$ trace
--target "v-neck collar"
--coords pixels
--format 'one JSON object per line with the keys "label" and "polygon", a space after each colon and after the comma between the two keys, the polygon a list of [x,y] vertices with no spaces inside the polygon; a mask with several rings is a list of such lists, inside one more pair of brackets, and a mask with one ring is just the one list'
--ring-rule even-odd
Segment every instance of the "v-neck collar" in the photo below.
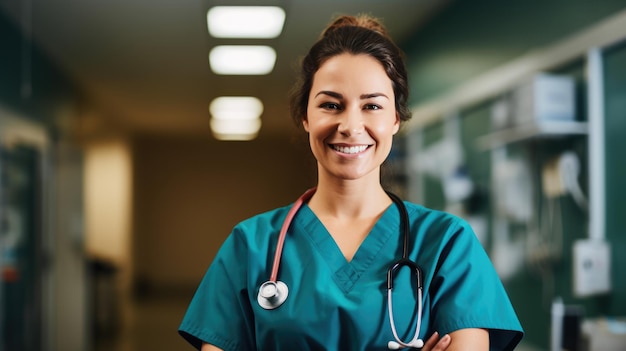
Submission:
{"label": "v-neck collar", "polygon": [[391,236],[399,231],[399,216],[396,211],[396,207],[393,203],[386,209],[358,248],[351,261],[348,262],[333,238],[323,224],[307,204],[303,204],[295,220],[298,226],[310,239],[320,255],[328,265],[335,281],[345,293],[349,293],[364,272],[370,267],[381,250],[389,240]]}

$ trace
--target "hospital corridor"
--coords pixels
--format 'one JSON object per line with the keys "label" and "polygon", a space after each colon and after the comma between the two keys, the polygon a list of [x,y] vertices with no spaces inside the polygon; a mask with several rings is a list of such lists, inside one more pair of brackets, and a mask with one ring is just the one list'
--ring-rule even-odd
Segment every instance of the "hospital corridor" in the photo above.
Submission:
{"label": "hospital corridor", "polygon": [[[126,1],[64,0],[0,0],[0,351],[190,351],[205,342],[230,350],[280,348],[268,346],[293,341],[297,350],[341,350],[418,349],[439,328],[457,338],[464,332],[477,332],[497,350],[540,351],[626,351],[626,59],[626,0],[547,0],[148,0]],[[309,49],[356,28],[398,49],[406,70],[368,53],[337,55]],[[334,222],[318,213],[327,184],[335,184],[334,205],[356,193],[360,208],[377,209],[373,222]],[[371,22],[329,24],[340,15],[377,17],[389,31],[370,29]],[[383,77],[380,90],[359,91],[370,76]],[[343,185],[361,184],[372,179],[380,191]],[[481,309],[485,320],[464,321]],[[299,73],[304,57],[311,70]]]}
{"label": "hospital corridor", "polygon": [[176,331],[182,318],[182,314],[190,301],[187,295],[181,296],[169,296],[153,297],[146,299],[140,299],[133,303],[131,309],[132,319],[124,329],[116,331],[114,336],[104,334],[95,340],[93,350],[103,351],[108,350],[140,350],[144,349],[159,350],[183,350],[189,347]]}

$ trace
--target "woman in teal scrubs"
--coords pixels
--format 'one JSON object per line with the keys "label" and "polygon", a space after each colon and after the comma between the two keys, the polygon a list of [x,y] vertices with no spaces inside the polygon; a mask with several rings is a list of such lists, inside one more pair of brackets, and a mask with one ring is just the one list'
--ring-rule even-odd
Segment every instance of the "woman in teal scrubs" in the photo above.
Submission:
{"label": "woman in teal scrubs", "polygon": [[[403,253],[400,207],[394,204],[380,183],[380,167],[390,152],[393,139],[402,122],[409,119],[407,76],[401,52],[389,38],[385,29],[375,18],[364,16],[341,16],[329,25],[303,61],[301,79],[292,98],[292,116],[308,133],[311,149],[317,161],[318,179],[315,193],[298,211],[287,232],[278,274],[289,290],[286,302],[274,309],[265,309],[256,301],[259,288],[270,276],[279,232],[290,207],[279,208],[253,217],[238,224],[224,243],[199,286],[179,329],[180,334],[195,347],[204,350],[388,350],[394,337],[387,308],[387,270]],[[423,275],[423,308],[419,338],[426,341],[421,350],[513,350],[522,338],[523,331],[504,289],[489,259],[470,227],[460,218],[404,201],[408,215],[410,244],[408,257],[421,267]],[[412,339],[419,319],[415,277],[409,269],[401,268],[393,281],[393,320],[398,337],[405,341]]]}

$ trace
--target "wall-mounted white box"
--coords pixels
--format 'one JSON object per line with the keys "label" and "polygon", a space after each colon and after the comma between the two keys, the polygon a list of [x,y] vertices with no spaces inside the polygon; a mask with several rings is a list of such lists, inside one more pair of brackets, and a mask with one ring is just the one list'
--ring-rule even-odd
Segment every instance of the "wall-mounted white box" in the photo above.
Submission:
{"label": "wall-mounted white box", "polygon": [[611,291],[610,256],[610,247],[608,243],[602,240],[594,239],[576,240],[573,249],[574,294],[579,297],[584,297],[594,295],[607,293]]}

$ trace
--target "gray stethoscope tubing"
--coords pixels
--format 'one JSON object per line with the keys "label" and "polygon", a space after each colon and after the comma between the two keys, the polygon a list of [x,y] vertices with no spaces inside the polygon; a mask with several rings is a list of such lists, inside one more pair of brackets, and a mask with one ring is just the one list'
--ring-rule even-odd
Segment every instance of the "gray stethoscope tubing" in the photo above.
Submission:
{"label": "gray stethoscope tubing", "polygon": [[[388,348],[393,350],[406,347],[413,348],[419,348],[423,347],[423,341],[418,338],[420,332],[422,311],[422,270],[416,263],[408,259],[409,241],[409,224],[407,211],[402,200],[392,193],[388,192],[387,193],[398,208],[400,214],[403,237],[403,251],[402,258],[390,266],[387,273],[387,289],[388,311],[392,331],[395,341],[388,341]],[[394,274],[402,266],[406,266],[414,270],[417,280],[418,315],[416,325],[416,332],[412,339],[406,343],[401,340],[397,334],[393,317],[392,295]],[[259,289],[257,300],[261,307],[269,310],[277,308],[282,305],[288,295],[288,287],[284,282],[277,280],[278,270],[287,231],[292,221],[302,204],[312,197],[315,192],[316,188],[311,188],[304,193],[291,207],[283,223],[278,239],[270,279],[262,284]]]}
{"label": "gray stethoscope tubing", "polygon": [[[386,192],[397,206],[400,214],[403,236],[403,251],[402,258],[390,266],[387,273],[387,288],[388,312],[390,324],[395,341],[388,341],[388,349],[395,350],[405,347],[412,348],[421,348],[424,344],[423,340],[419,339],[419,335],[421,326],[422,308],[423,273],[420,267],[413,261],[408,258],[409,244],[409,234],[410,230],[408,217],[406,208],[401,199],[391,192]],[[418,313],[415,333],[412,339],[408,342],[403,342],[397,334],[393,317],[392,293],[393,289],[394,273],[403,266],[407,266],[414,271],[416,277],[417,289],[417,301]]]}

